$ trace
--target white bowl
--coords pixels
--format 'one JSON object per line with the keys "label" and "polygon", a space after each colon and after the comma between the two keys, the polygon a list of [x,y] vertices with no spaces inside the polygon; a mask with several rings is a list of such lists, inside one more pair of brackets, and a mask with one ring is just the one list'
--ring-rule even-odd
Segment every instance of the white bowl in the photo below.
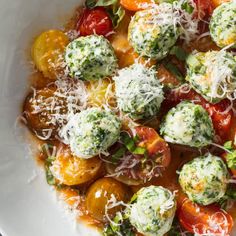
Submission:
{"label": "white bowl", "polygon": [[74,8],[83,2],[79,0],[10,0],[1,0],[0,3],[0,97],[0,232],[5,236],[69,236],[91,236],[98,235],[97,232],[79,224],[74,228],[72,219],[64,214],[55,198],[55,194],[46,183],[43,171],[37,165],[29,151],[27,141],[22,138],[24,129],[15,128],[15,122],[21,110],[21,106],[27,90],[28,79],[30,72],[27,60],[30,45],[34,36],[47,29],[60,27],[73,13]]}

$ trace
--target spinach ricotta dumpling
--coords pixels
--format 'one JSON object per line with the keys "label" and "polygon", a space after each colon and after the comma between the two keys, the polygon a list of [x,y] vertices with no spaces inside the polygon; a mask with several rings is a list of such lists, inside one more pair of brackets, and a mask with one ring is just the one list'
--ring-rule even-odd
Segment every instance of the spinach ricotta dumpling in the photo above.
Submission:
{"label": "spinach ricotta dumpling", "polygon": [[73,41],[67,46],[65,58],[66,64],[69,70],[70,76],[84,80],[96,80],[105,78],[113,75],[116,70],[118,66],[116,57],[113,49],[109,41],[102,36],[92,35],[91,36],[81,37]]}
{"label": "spinach ricotta dumpling", "polygon": [[230,98],[230,99],[235,97],[236,81],[236,58],[230,53],[223,50],[219,51],[200,52],[190,55],[187,59],[187,75],[186,80],[190,83],[194,90],[201,94],[206,100],[212,103],[216,103],[226,98]]}
{"label": "spinach ricotta dumpling", "polygon": [[169,190],[162,187],[156,186],[148,186],[150,187],[145,187],[138,191],[135,196],[134,196],[128,212],[130,223],[136,228],[138,232],[143,234],[146,236],[162,236],[166,234],[170,229],[172,224],[176,209],[176,203],[174,195]]}
{"label": "spinach ricotta dumpling", "polygon": [[227,168],[225,164],[221,158],[209,154],[204,156],[196,158],[192,161],[184,165],[180,173],[179,178],[179,182],[183,190],[188,196],[191,201],[204,205],[208,205],[218,201],[224,196],[226,191],[228,180],[228,173]]}
{"label": "spinach ricotta dumpling", "polygon": [[160,133],[164,138],[167,142],[179,144],[186,145],[193,147],[203,147],[209,145],[213,141],[214,131],[212,122],[206,110],[202,106],[194,104],[190,102],[184,101],[179,104],[168,112],[161,125]]}
{"label": "spinach ricotta dumpling", "polygon": [[134,49],[138,53],[142,56],[147,56],[147,57],[159,60],[163,58],[168,54],[170,49],[176,42],[179,35],[178,28],[175,23],[174,18],[174,12],[172,5],[168,3],[161,3],[156,7],[137,12],[132,19],[129,26],[128,38]]}
{"label": "spinach ricotta dumpling", "polygon": [[61,132],[61,136],[65,139],[65,143],[69,143],[72,153],[81,158],[87,159],[93,157],[102,153],[106,152],[108,148],[112,145],[118,140],[120,133],[121,123],[117,116],[110,112],[106,111],[96,108],[90,108],[74,115],[70,119],[68,123]]}
{"label": "spinach ricotta dumpling", "polygon": [[118,72],[118,76],[114,77],[115,83],[115,90],[119,109],[130,117],[135,120],[153,117],[158,113],[159,109],[164,98],[162,86],[156,76],[156,71],[151,69],[147,68],[140,64],[135,64],[131,66],[123,69]]}
{"label": "spinach ricotta dumpling", "polygon": [[224,3],[222,4],[214,10],[210,23],[210,33],[212,38],[219,47],[225,47],[236,43],[236,4],[235,0],[230,2]]}

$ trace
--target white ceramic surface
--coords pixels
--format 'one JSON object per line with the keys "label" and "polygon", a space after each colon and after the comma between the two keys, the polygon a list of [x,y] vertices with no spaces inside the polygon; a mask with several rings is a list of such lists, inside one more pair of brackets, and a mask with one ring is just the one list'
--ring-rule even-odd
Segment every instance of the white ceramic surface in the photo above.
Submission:
{"label": "white ceramic surface", "polygon": [[93,236],[99,234],[80,225],[75,230],[72,220],[63,213],[55,198],[54,194],[47,185],[45,181],[44,175],[29,153],[28,147],[20,137],[23,135],[22,130],[16,129],[14,127],[16,119],[20,112],[20,106],[27,90],[27,78],[29,74],[29,70],[26,57],[28,49],[33,37],[42,31],[48,29],[58,27],[73,13],[73,9],[83,1],[78,0],[0,0],[0,232],[5,236]]}

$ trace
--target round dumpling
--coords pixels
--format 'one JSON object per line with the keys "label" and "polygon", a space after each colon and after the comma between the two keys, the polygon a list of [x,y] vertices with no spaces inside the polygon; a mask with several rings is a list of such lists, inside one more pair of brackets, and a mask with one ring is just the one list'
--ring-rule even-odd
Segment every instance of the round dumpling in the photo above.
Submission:
{"label": "round dumpling", "polygon": [[236,43],[236,4],[235,0],[230,2],[224,3],[222,4],[214,10],[210,23],[210,33],[212,38],[219,47],[225,47]]}
{"label": "round dumpling", "polygon": [[147,68],[140,64],[135,64],[130,67],[125,68],[119,71],[117,76],[114,78],[115,82],[115,90],[119,109],[130,117],[135,120],[153,117],[158,113],[159,109],[164,98],[162,86],[156,76],[156,71],[151,69]]}
{"label": "round dumpling", "polygon": [[184,101],[179,104],[168,112],[161,125],[160,133],[164,138],[167,142],[178,144],[187,145],[193,147],[203,147],[209,145],[213,141],[214,133],[213,125],[211,120],[206,110],[202,106],[194,104],[190,102]]}
{"label": "round dumpling", "polygon": [[61,130],[60,134],[63,139],[64,137],[64,142],[69,144],[71,149],[72,153],[82,158],[87,159],[93,157],[102,153],[106,152],[109,147],[115,143],[118,139],[120,134],[121,122],[118,117],[109,111],[102,110],[98,108],[90,108],[74,115],[70,119],[67,125]]}
{"label": "round dumpling", "polygon": [[187,65],[188,67],[186,80],[190,83],[194,90],[201,94],[206,100],[212,103],[216,103],[226,98],[231,98],[236,97],[234,93],[236,88],[236,58],[231,53],[221,50],[223,51],[210,51],[205,53],[201,52],[196,53],[189,56],[187,60]]}
{"label": "round dumpling", "polygon": [[196,158],[183,166],[182,170],[180,172],[179,178],[179,182],[183,190],[188,196],[191,201],[204,205],[208,205],[218,201],[224,196],[226,191],[228,179],[228,173],[227,168],[225,164],[221,158],[209,154],[204,156]]}
{"label": "round dumpling", "polygon": [[69,44],[66,49],[65,61],[68,68],[71,76],[77,78],[84,80],[96,80],[105,78],[113,75],[116,70],[118,66],[116,57],[113,49],[111,45],[107,39],[102,36],[91,35],[84,37],[80,37]]}
{"label": "round dumpling", "polygon": [[129,26],[128,38],[135,51],[142,56],[146,56],[155,59],[159,60],[165,57],[168,53],[171,47],[175,44],[177,40],[179,35],[178,28],[175,24],[173,18],[174,13],[172,5],[168,3],[161,3],[156,7],[137,12],[132,19]]}
{"label": "round dumpling", "polygon": [[175,199],[174,194],[169,191],[169,190],[162,187],[156,186],[148,186],[150,187],[145,187],[138,191],[134,197],[132,198],[133,200],[130,205],[130,209],[128,209],[128,214],[130,222],[136,229],[140,233],[144,234],[146,236],[162,236],[170,230],[175,214],[176,208],[176,203]]}

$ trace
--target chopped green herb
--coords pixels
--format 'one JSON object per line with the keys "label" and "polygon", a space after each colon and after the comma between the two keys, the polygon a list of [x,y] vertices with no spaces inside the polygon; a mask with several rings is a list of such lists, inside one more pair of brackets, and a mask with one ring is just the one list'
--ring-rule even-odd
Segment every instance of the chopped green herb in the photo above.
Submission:
{"label": "chopped green herb", "polygon": [[124,147],[122,147],[119,149],[113,154],[111,159],[112,163],[116,164],[120,159],[121,158],[123,157],[126,152],[126,148]]}
{"label": "chopped green herb", "polygon": [[[167,234],[167,236],[181,236],[183,235],[183,231],[176,217],[173,222],[172,226],[170,230]],[[191,233],[184,232],[184,235],[187,236],[193,236],[193,234]]]}
{"label": "chopped green herb", "polygon": [[218,202],[220,205],[222,209],[226,209],[227,204],[228,200],[236,200],[236,189],[232,184],[230,185],[229,185],[225,194]]}
{"label": "chopped green herb", "polygon": [[183,49],[182,48],[178,46],[175,46],[171,49],[170,54],[171,55],[175,55],[179,60],[184,61],[186,60],[189,54]]}
{"label": "chopped green herb", "polygon": [[229,151],[233,151],[234,150],[233,146],[233,142],[232,141],[228,141],[224,144],[224,148],[228,150]]}
{"label": "chopped green herb", "polygon": [[164,65],[166,69],[170,71],[180,82],[183,82],[184,80],[184,78],[182,74],[179,70],[173,63],[169,62]]}
{"label": "chopped green herb", "polygon": [[118,236],[122,235],[129,236],[135,236],[135,233],[133,228],[129,221],[127,216],[126,215],[121,213],[122,212],[118,212],[113,220],[114,223],[112,223],[105,227],[104,231],[103,232],[103,236]]}
{"label": "chopped green herb", "polygon": [[46,176],[47,183],[50,185],[56,185],[56,180],[53,175],[50,169],[50,165],[45,164]]}
{"label": "chopped green herb", "polygon": [[224,144],[224,148],[228,150],[230,152],[228,153],[227,153],[225,157],[226,158],[227,166],[231,169],[235,169],[236,171],[236,150],[233,146],[233,142],[231,141],[229,141]]}
{"label": "chopped green herb", "polygon": [[114,4],[112,8],[113,9],[108,9],[108,12],[112,21],[114,28],[117,28],[120,23],[124,17],[125,15],[125,10],[119,5],[118,4]]}
{"label": "chopped green herb", "polygon": [[192,14],[194,10],[194,8],[191,4],[190,6],[190,3],[186,1],[186,2],[183,3],[182,8],[182,9],[186,11],[187,13]]}
{"label": "chopped green herb", "polygon": [[119,24],[123,18],[125,14],[125,10],[121,7],[118,0],[86,0],[85,4],[87,8],[92,9],[99,6],[106,7],[107,9],[107,11],[111,18],[114,28],[116,28]]}
{"label": "chopped green herb", "polygon": [[119,1],[117,0],[86,0],[85,3],[86,7],[91,9],[99,6],[103,6],[103,7],[112,5],[117,3]]}

